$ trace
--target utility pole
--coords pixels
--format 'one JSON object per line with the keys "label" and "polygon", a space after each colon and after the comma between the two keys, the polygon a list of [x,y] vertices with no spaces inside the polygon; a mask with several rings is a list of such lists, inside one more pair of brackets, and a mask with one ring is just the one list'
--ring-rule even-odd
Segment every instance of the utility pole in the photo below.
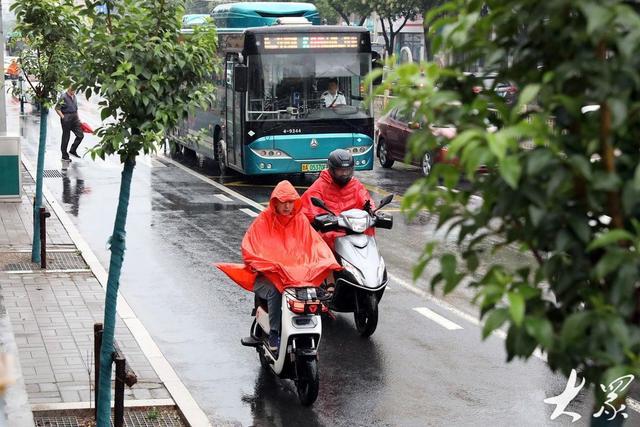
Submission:
{"label": "utility pole", "polygon": [[4,64],[5,40],[3,26],[2,0],[0,0],[0,63],[3,69],[3,73],[0,77],[0,88],[3,88],[0,92],[0,135],[5,135],[7,130],[6,119],[6,94]]}

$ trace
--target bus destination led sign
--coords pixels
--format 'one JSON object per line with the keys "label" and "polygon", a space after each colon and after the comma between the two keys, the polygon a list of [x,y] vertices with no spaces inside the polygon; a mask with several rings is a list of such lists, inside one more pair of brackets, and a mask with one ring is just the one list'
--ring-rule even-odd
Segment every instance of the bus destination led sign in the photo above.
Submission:
{"label": "bus destination led sign", "polygon": [[355,35],[327,35],[299,36],[282,35],[278,36],[264,36],[264,49],[268,50],[277,49],[333,49],[354,48],[358,47],[359,36]]}

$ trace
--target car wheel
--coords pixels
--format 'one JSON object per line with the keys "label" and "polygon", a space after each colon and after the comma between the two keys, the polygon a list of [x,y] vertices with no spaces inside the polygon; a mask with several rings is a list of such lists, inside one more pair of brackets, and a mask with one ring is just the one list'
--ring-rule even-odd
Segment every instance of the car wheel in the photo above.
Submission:
{"label": "car wheel", "polygon": [[426,177],[430,176],[432,171],[433,165],[433,158],[431,153],[427,152],[428,153],[425,153],[421,161],[421,167],[423,175]]}
{"label": "car wheel", "polygon": [[378,157],[380,164],[383,168],[391,168],[394,163],[394,161],[390,156],[386,143],[383,139],[379,139]]}

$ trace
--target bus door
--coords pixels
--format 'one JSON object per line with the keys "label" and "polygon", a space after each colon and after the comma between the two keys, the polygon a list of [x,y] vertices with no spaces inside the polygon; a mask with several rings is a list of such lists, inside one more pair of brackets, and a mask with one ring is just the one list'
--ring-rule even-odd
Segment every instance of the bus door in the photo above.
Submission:
{"label": "bus door", "polygon": [[228,56],[226,63],[226,133],[225,137],[226,143],[226,154],[228,163],[242,169],[242,152],[243,148],[242,139],[242,98],[245,94],[241,92],[235,92],[233,85],[233,72],[235,63],[234,57]]}
{"label": "bus door", "polygon": [[238,142],[234,141],[235,133],[235,94],[233,88],[233,70],[235,62],[233,61],[233,57],[227,57],[225,74],[226,78],[225,92],[226,106],[225,110],[226,114],[225,124],[226,158],[229,164],[237,165],[235,154],[234,146]]}

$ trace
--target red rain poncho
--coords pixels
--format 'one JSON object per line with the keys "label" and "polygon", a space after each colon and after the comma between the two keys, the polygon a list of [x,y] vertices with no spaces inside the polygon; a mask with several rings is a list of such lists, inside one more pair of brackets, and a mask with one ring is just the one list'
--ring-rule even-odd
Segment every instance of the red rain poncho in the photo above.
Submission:
{"label": "red rain poncho", "polygon": [[[323,209],[315,206],[311,203],[311,197],[315,197],[324,201],[326,206],[332,211],[337,214],[350,209],[362,209],[368,199],[370,200],[371,208],[374,209],[374,204],[368,191],[365,187],[359,180],[352,178],[343,188],[334,183],[332,178],[328,170],[323,170],[318,178],[305,192],[302,196],[303,211],[310,222],[318,215],[326,213]],[[325,241],[333,250],[335,238],[345,235],[344,231],[334,231],[321,234]],[[370,235],[375,235],[375,229],[371,228],[366,230],[365,234]]]}
{"label": "red rain poncho", "polygon": [[[292,185],[286,180],[280,182],[272,192],[269,207],[259,215],[246,232],[242,242],[242,253],[245,264],[232,264],[224,263],[215,265],[243,288],[251,292],[258,272],[264,274],[281,293],[286,286],[319,286],[331,271],[341,269],[330,249],[320,236],[311,226],[301,211],[302,205],[300,197]],[[290,216],[278,215],[275,209],[276,198],[281,202],[294,201],[294,210]]]}

